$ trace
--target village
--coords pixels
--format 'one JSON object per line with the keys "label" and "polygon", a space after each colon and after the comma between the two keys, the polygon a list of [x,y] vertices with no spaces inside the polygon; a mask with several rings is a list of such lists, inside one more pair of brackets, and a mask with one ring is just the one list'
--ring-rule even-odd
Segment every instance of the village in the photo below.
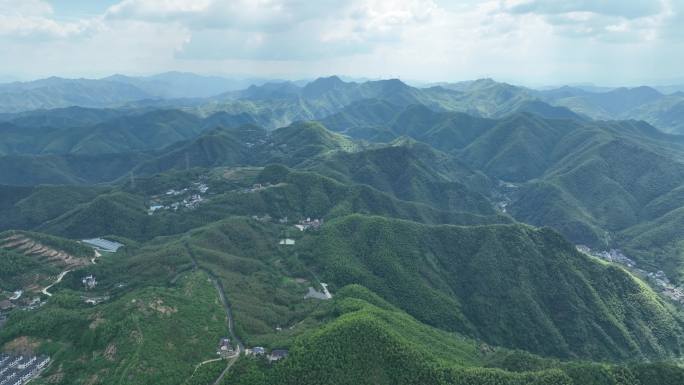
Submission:
{"label": "village", "polygon": [[[41,257],[54,258],[48,260],[57,263],[63,263],[62,271],[54,277],[37,275],[35,280],[16,288],[12,291],[0,290],[0,328],[4,327],[11,313],[17,311],[32,311],[44,306],[52,295],[50,289],[61,282],[66,275],[88,263],[88,257],[77,258],[59,250],[52,249],[25,236],[16,235],[4,239],[4,247],[13,247],[25,253],[29,253],[33,257]],[[99,238],[81,240],[82,244],[92,247],[94,251],[93,256],[89,258],[90,264],[96,264],[96,259],[101,256],[101,252],[115,252],[124,245],[114,241]],[[94,288],[94,281],[90,284]]]}
{"label": "village", "polygon": [[207,199],[202,195],[206,194],[209,189],[208,185],[204,182],[198,181],[199,182],[194,182],[189,186],[178,190],[174,189],[169,189],[163,194],[155,195],[151,197],[147,215],[153,215],[157,212],[163,210],[168,210],[177,211],[180,209],[186,209],[190,210],[195,209]]}
{"label": "village", "polygon": [[[265,358],[270,362],[275,362],[287,357],[289,353],[287,349],[273,349],[268,353],[265,348],[260,346],[257,346],[252,348],[246,348],[244,353],[246,356],[261,357]],[[231,344],[231,340],[227,337],[222,337],[219,342],[216,354],[224,359],[236,358],[240,353],[239,349],[237,349]]]}
{"label": "village", "polygon": [[[0,357],[0,385],[22,385],[32,380],[51,362],[48,356],[16,355],[3,353]],[[4,300],[0,301],[0,329],[4,326],[11,311],[34,310],[46,304],[48,299],[53,295],[48,289],[61,282],[63,277],[69,273],[76,274],[76,270],[70,269],[61,272],[55,280],[41,291],[39,296],[28,295],[22,290],[17,290],[8,294]],[[260,346],[249,348],[243,348],[240,344],[235,348],[228,337],[220,338],[216,353],[219,359],[230,359],[235,358],[242,354],[255,357],[262,357],[269,362],[275,362],[288,357],[288,349],[276,348],[269,350]],[[95,306],[110,299],[108,294],[98,293],[97,288],[99,283],[97,278],[94,274],[82,272],[79,280],[82,286],[81,300],[88,305]],[[293,223],[286,217],[274,220],[268,214],[259,216],[254,214],[253,219],[266,222],[274,222],[284,225],[294,227],[294,231],[300,232],[313,231],[320,229],[324,222],[323,218],[304,218]],[[116,253],[124,244],[104,238],[81,239],[81,243],[92,247],[96,252],[96,256],[91,260],[91,264],[97,264],[96,259],[105,253]],[[312,299],[327,300],[332,298],[326,283],[320,283],[321,291],[309,287],[304,297]],[[177,197],[188,193],[190,189],[168,190],[164,196]],[[279,243],[285,245],[293,245],[295,241],[289,238],[284,238]],[[203,193],[209,189],[203,184],[196,184],[196,188]],[[193,198],[193,193],[188,202],[200,202],[202,198]],[[119,283],[116,287],[124,287],[125,283]],[[256,189],[266,188],[263,186],[255,186]],[[172,203],[170,208],[177,207]]]}
{"label": "village", "polygon": [[0,385],[23,385],[30,381],[35,377],[49,364],[50,360],[49,356],[21,355],[17,355],[0,353]]}
{"label": "village", "polygon": [[[323,225],[324,221],[323,219],[311,219],[309,216],[305,219],[301,220],[293,226],[297,229],[302,232],[310,230],[317,230]],[[279,240],[279,245],[291,246],[296,244],[296,240],[285,236]],[[285,221],[287,222],[287,217],[285,217]]]}
{"label": "village", "polygon": [[[2,329],[10,313],[15,310],[22,311],[32,311],[44,306],[47,302],[46,298],[53,296],[48,290],[54,283],[40,291],[43,296],[38,295],[28,296],[21,289],[14,292],[7,298],[0,301],[0,329]],[[86,295],[80,297],[85,304],[94,305],[107,301],[111,297],[108,295],[100,295],[96,296]],[[81,280],[85,292],[92,290],[97,286],[97,281],[94,275],[83,276]],[[63,271],[60,277],[65,275]]]}
{"label": "village", "polygon": [[16,291],[8,298],[0,301],[0,330],[3,328],[10,313],[15,310],[24,311],[31,311],[40,308],[47,303],[39,296],[27,296],[21,291]]}
{"label": "village", "polygon": [[[73,271],[69,269],[61,272],[53,282],[39,291],[28,293],[20,289],[5,295],[5,299],[0,299],[0,330],[2,329],[12,311],[30,311],[35,310],[43,306],[47,303],[47,299],[53,295],[49,290],[55,285],[61,282],[65,275]],[[91,305],[97,305],[110,299],[110,295],[88,295],[87,292],[94,290],[98,283],[96,277],[91,274],[81,276],[81,280],[85,294],[81,296],[81,300],[86,304]],[[101,238],[83,239],[81,242],[92,247],[96,252],[96,257],[90,260],[92,264],[96,264],[95,259],[100,255],[99,252],[113,253],[125,245],[118,242]],[[120,282],[116,287],[118,290],[126,285]],[[0,298],[4,295],[0,290]]]}
{"label": "village", "polygon": [[651,283],[653,287],[663,295],[671,300],[684,306],[684,287],[673,285],[663,271],[651,272],[638,268],[636,262],[625,255],[619,249],[613,249],[606,251],[594,251],[587,246],[583,245],[576,245],[577,250],[584,253],[610,262],[619,264],[627,268],[633,273],[641,278],[646,280]]}
{"label": "village", "polygon": [[[305,219],[300,220],[292,226],[301,232],[313,230],[319,230],[324,223],[324,219],[320,218],[313,218],[308,217]],[[278,245],[291,246],[296,244],[296,240],[291,238],[285,233],[279,240]],[[262,215],[252,215],[252,219],[261,222],[273,222],[273,218],[267,214]],[[290,219],[286,216],[278,219],[277,223],[284,225],[288,224]]]}

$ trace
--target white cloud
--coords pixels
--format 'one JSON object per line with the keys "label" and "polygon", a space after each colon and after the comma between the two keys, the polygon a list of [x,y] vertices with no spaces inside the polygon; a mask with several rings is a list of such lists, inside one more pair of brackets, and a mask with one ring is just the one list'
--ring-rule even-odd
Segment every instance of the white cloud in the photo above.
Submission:
{"label": "white cloud", "polygon": [[659,0],[641,0],[637,1],[621,0],[508,0],[504,2],[504,6],[509,12],[518,13],[557,14],[578,12],[580,13],[585,12],[603,15],[630,18],[640,18],[654,15],[660,13],[663,8],[663,2]]}
{"label": "white cloud", "polygon": [[0,0],[0,15],[9,16],[17,16],[36,17],[50,15],[54,12],[50,4],[44,1],[38,0],[27,0],[18,2],[10,0]]}
{"label": "white cloud", "polygon": [[648,0],[636,2],[611,0],[570,0],[558,1],[524,0],[351,0],[123,0],[94,16],[64,17],[64,9],[59,4],[36,0],[0,0],[0,48],[4,60],[0,62],[0,73],[16,74],[19,70],[38,75],[106,75],[113,72],[148,73],[170,70],[245,73],[265,76],[304,77],[335,73],[371,77],[400,77],[427,80],[450,80],[489,76],[511,81],[546,82],[556,79],[599,82],[603,79],[631,79],[650,74],[678,77],[683,58],[684,18],[681,0]]}
{"label": "white cloud", "polygon": [[54,19],[52,6],[47,2],[39,0],[25,0],[20,2],[8,0],[0,0],[0,36],[31,40],[58,39],[67,38],[83,34],[97,28],[98,24],[95,20],[82,20],[66,22],[60,22]]}
{"label": "white cloud", "polygon": [[526,20],[534,19],[541,20],[553,27],[554,33],[567,37],[585,39],[589,38],[601,40],[607,43],[636,43],[656,39],[665,27],[671,12],[670,2],[675,0],[651,0],[635,1],[613,0],[503,0],[501,4],[501,11],[514,15],[518,15]]}
{"label": "white cloud", "polygon": [[403,0],[399,1],[381,0],[320,0],[315,2],[302,0],[250,0],[185,2],[179,1],[126,0],[108,9],[105,19],[131,19],[159,23],[174,23],[187,29],[192,36],[178,53],[179,58],[190,59],[220,60],[225,59],[299,60],[318,57],[341,56],[372,51],[376,44],[400,41],[404,29],[415,24],[427,22],[437,6],[430,0]]}

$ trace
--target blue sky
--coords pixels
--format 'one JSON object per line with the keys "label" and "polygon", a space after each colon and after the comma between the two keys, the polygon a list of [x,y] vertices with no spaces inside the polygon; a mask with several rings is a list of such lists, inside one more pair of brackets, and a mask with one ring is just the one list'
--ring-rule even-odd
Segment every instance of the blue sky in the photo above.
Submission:
{"label": "blue sky", "polygon": [[607,85],[684,83],[684,0],[261,0],[0,0],[0,79],[30,79],[54,75],[70,77],[99,77],[116,73],[149,74],[173,70],[229,76],[254,76],[300,79],[332,74],[376,78],[396,77],[417,81],[451,81],[487,77],[517,83],[534,85],[588,82]]}
{"label": "blue sky", "polygon": [[52,6],[54,12],[53,14],[55,18],[65,20],[96,16],[104,13],[111,6],[120,2],[120,0],[54,0],[50,1],[45,1]]}

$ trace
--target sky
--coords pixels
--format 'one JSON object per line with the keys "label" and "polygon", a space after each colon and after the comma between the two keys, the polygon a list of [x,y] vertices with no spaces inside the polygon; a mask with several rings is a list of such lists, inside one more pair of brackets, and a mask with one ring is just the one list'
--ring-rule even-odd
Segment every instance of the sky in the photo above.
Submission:
{"label": "sky", "polygon": [[524,85],[549,85],[591,83],[599,85],[684,84],[684,0],[100,0],[0,0],[0,81],[36,79],[51,76],[74,77],[104,77],[112,74],[145,75],[169,71],[182,71],[231,77],[259,77],[289,79],[306,79],[335,74],[353,77],[376,78],[398,78],[418,82],[456,81],[487,77]]}

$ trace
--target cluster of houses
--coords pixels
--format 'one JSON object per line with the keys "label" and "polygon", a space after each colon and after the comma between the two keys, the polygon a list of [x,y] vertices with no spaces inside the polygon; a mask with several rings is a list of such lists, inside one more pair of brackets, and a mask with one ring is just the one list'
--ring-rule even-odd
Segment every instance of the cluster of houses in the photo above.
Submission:
{"label": "cluster of houses", "polygon": [[[205,200],[202,194],[206,194],[209,188],[204,182],[193,182],[192,186],[181,189],[180,190],[172,189],[167,190],[163,195],[155,196],[153,197],[152,202],[148,209],[148,215],[153,215],[156,211],[163,210],[170,210],[177,211],[182,208],[189,209],[195,209]],[[177,197],[182,195],[186,197],[181,200],[172,201],[169,198]],[[167,203],[162,203],[163,200]]]}
{"label": "cluster of houses", "polygon": [[615,249],[612,249],[608,251],[597,252],[597,256],[605,260],[612,262],[621,264],[631,268],[635,267],[636,263],[631,259],[626,256],[619,250]]}
{"label": "cluster of houses", "polygon": [[[324,221],[323,219],[312,219],[308,216],[307,218],[299,221],[294,227],[301,231],[313,230],[317,230],[323,225]],[[296,241],[293,239],[286,237],[279,240],[279,245],[284,245],[288,246],[295,245]],[[281,224],[287,224],[287,217],[280,220]]]}
{"label": "cluster of houses", "polygon": [[176,196],[186,194],[190,191],[197,191],[202,194],[206,193],[209,189],[208,185],[202,182],[193,182],[191,187],[187,187],[180,190],[170,189],[165,192],[165,196]]}
{"label": "cluster of houses", "polygon": [[[264,347],[256,346],[258,347],[249,348],[245,349],[245,355],[250,356],[261,356],[266,357],[269,362],[278,361],[288,356],[288,350],[284,349],[273,349],[269,354]],[[223,358],[231,358],[236,356],[240,352],[235,350],[229,338],[224,337],[219,340],[217,351],[217,355]]]}
{"label": "cluster of houses", "polygon": [[614,249],[607,251],[595,251],[584,245],[577,245],[576,248],[581,252],[615,263],[625,266],[632,272],[640,277],[649,281],[658,290],[665,296],[676,302],[684,305],[684,288],[673,285],[663,271],[651,272],[638,268],[636,262],[623,254],[620,250]]}
{"label": "cluster of houses", "polygon": [[300,222],[299,223],[294,225],[295,227],[301,231],[309,230],[310,229],[315,230],[319,229],[322,225],[323,223],[323,219],[315,219],[307,218],[303,220],[298,221]]}
{"label": "cluster of houses", "polygon": [[173,202],[167,205],[163,205],[155,204],[151,205],[148,210],[148,215],[153,215],[155,211],[162,210],[170,210],[177,211],[182,208],[189,209],[194,209],[198,207],[205,199],[199,194],[193,194],[188,197],[180,201]]}
{"label": "cluster of houses", "polygon": [[0,353],[0,385],[22,385],[28,382],[35,377],[47,366],[50,361],[49,356],[17,355],[13,355]]}
{"label": "cluster of houses", "polygon": [[23,310],[34,310],[44,305],[47,301],[42,301],[40,297],[36,296],[29,298],[25,296],[17,296],[15,291],[15,294],[8,299],[0,300],[0,325],[1,327],[3,316],[6,320],[6,315],[13,309],[17,308]]}
{"label": "cluster of houses", "polygon": [[595,251],[585,245],[576,245],[577,250],[583,253],[611,262],[620,264],[630,268],[635,268],[637,263],[625,255],[618,249],[613,249],[606,251]]}
{"label": "cluster of houses", "polygon": [[648,280],[665,296],[669,298],[673,301],[684,305],[684,288],[673,285],[663,271],[651,272],[647,272],[641,269],[634,269],[637,273]]}
{"label": "cluster of houses", "polygon": [[46,301],[42,301],[40,297],[37,296],[30,299],[26,299],[24,302],[23,306],[21,306],[21,309],[26,310],[35,310],[42,306],[46,304]]}
{"label": "cluster of houses", "polygon": [[245,354],[248,356],[253,356],[257,357],[261,356],[265,357],[270,362],[278,361],[287,357],[289,352],[285,349],[274,349],[269,353],[267,353],[265,348],[257,346],[257,347],[250,348],[246,349]]}

